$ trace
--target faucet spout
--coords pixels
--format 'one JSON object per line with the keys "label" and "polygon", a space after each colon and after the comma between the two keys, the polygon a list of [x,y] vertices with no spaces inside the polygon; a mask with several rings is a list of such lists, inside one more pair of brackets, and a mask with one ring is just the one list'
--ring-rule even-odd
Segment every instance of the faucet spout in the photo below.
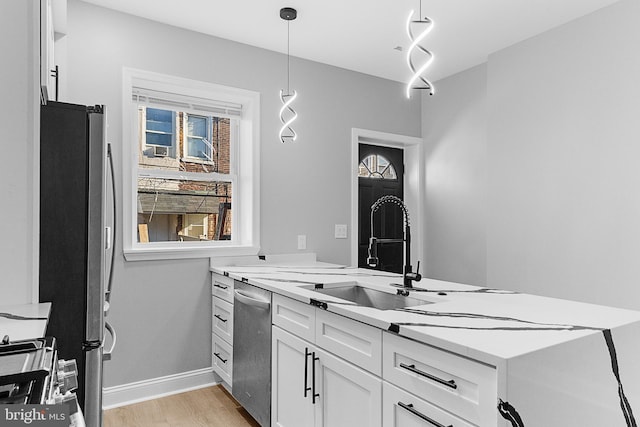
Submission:
{"label": "faucet spout", "polygon": [[377,267],[379,260],[377,256],[377,238],[372,236],[371,236],[369,240],[368,255],[367,260],[367,264],[368,266],[373,268]]}
{"label": "faucet spout", "polygon": [[389,203],[393,203],[402,209],[404,221],[404,236],[402,240],[397,241],[404,241],[403,265],[403,287],[408,288],[412,288],[412,281],[420,281],[422,277],[419,272],[419,260],[416,272],[412,272],[410,248],[411,244],[410,223],[409,214],[405,204],[400,198],[392,195],[386,195],[379,198],[371,207],[371,232],[369,242],[367,264],[373,268],[377,267],[379,260],[377,254],[377,246],[378,242],[388,241],[394,241],[394,239],[379,239],[374,236],[374,213],[378,211],[382,205]]}

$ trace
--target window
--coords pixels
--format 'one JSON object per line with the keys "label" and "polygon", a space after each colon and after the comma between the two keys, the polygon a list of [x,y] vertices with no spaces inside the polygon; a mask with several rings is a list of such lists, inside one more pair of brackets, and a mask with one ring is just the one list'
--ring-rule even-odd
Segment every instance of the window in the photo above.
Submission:
{"label": "window", "polygon": [[145,123],[146,127],[145,132],[145,144],[152,146],[160,146],[171,147],[174,142],[174,120],[175,115],[172,111],[153,108],[147,108],[146,111]]}
{"label": "window", "polygon": [[359,165],[359,172],[357,176],[367,178],[396,180],[397,176],[395,169],[388,159],[380,155],[369,155],[362,160]]}
{"label": "window", "polygon": [[185,157],[190,157],[210,161],[212,161],[213,146],[211,143],[212,124],[215,120],[216,124],[220,118],[185,114],[186,120],[186,153]]}
{"label": "window", "polygon": [[123,113],[125,154],[123,158],[125,191],[124,249],[127,260],[244,255],[257,253],[259,246],[258,218],[259,170],[258,154],[259,95],[253,92],[140,71],[126,69],[124,81],[125,99]]}

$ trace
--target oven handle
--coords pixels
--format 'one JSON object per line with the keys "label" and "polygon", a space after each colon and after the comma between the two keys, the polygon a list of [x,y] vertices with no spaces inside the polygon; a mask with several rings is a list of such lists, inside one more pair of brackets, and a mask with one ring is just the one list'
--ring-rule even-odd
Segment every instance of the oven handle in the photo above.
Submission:
{"label": "oven handle", "polygon": [[254,295],[243,290],[236,289],[234,291],[236,300],[244,304],[253,306],[264,309],[269,309],[271,304],[269,300],[265,298],[261,297],[257,295]]}

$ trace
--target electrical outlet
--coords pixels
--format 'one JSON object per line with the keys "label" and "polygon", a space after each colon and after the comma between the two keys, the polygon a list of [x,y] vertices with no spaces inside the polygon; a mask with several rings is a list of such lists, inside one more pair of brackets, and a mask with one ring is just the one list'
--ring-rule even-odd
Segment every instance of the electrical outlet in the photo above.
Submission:
{"label": "electrical outlet", "polygon": [[345,224],[335,224],[335,230],[334,235],[336,239],[346,239],[347,237],[347,225]]}
{"label": "electrical outlet", "polygon": [[298,245],[297,243],[298,250],[305,250],[306,248],[306,235],[298,235],[297,238]]}

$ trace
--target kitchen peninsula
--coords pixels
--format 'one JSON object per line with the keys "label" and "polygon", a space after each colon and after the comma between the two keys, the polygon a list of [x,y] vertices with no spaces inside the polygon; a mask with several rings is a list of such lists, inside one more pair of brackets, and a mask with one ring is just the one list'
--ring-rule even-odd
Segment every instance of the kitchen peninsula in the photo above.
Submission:
{"label": "kitchen peninsula", "polygon": [[[307,413],[295,411],[300,420],[310,418],[310,425],[331,425],[325,418],[368,419],[370,425],[400,426],[415,425],[416,420],[427,421],[427,425],[462,426],[635,426],[640,403],[640,365],[636,362],[640,349],[640,313],[633,311],[429,279],[416,283],[413,289],[404,289],[391,285],[403,282],[401,275],[313,262],[275,262],[256,258],[255,262],[232,266],[211,266],[214,288],[217,281],[229,286],[236,280],[273,292],[272,315],[272,425],[294,425],[287,412],[307,399],[311,408]],[[328,295],[323,288],[357,286],[412,299],[412,304],[384,310]],[[312,392],[315,402],[303,395],[303,374],[312,375],[314,389],[318,380],[318,392]],[[287,363],[287,375],[277,375],[283,360],[296,352],[300,353]],[[293,373],[298,365],[301,372],[299,380]],[[307,364],[307,356],[314,351],[313,361]],[[330,382],[343,373],[342,381]],[[330,414],[323,405],[333,405]],[[316,375],[316,359],[319,364],[320,373]],[[289,386],[287,378],[296,377]]]}

